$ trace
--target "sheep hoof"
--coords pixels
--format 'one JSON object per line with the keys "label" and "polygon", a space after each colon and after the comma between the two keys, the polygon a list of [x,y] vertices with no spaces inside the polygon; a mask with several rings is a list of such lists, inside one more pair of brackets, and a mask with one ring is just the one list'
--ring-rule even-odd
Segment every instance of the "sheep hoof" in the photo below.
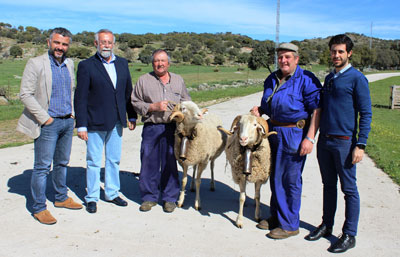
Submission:
{"label": "sheep hoof", "polygon": [[236,223],[237,227],[241,229],[243,228],[243,224],[239,223]]}
{"label": "sheep hoof", "polygon": [[195,189],[194,188],[190,188],[191,193],[192,192],[195,192]]}
{"label": "sheep hoof", "polygon": [[183,207],[183,203],[179,203],[178,201],[177,207],[179,208]]}
{"label": "sheep hoof", "polygon": [[198,212],[199,211],[201,210],[201,206],[195,206],[195,208]]}
{"label": "sheep hoof", "polygon": [[214,187],[210,187],[210,191],[214,192],[215,190],[215,188]]}

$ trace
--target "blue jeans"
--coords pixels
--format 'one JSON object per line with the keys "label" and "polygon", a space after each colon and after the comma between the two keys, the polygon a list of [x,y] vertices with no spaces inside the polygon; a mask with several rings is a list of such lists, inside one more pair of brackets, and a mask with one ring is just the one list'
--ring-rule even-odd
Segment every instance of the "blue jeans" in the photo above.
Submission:
{"label": "blue jeans", "polygon": [[139,182],[139,186],[143,202],[144,201],[150,201],[157,202],[161,191],[161,197],[164,202],[176,202],[179,194],[179,178],[176,160],[174,153],[174,139],[175,123],[159,124],[146,123],[143,128],[142,134],[141,153],[141,165]]}
{"label": "blue jeans", "polygon": [[54,121],[50,125],[42,126],[40,136],[34,140],[34,166],[31,181],[31,190],[33,198],[33,213],[37,213],[46,209],[46,189],[47,175],[49,174],[52,162],[53,162],[52,180],[55,191],[55,201],[64,201],[68,198],[67,194],[68,190],[66,184],[66,173],[71,151],[74,122],[73,118],[65,119],[54,118]]}
{"label": "blue jeans", "polygon": [[106,200],[112,200],[119,196],[120,185],[119,170],[122,142],[122,125],[118,122],[111,131],[88,131],[87,152],[87,196],[85,196],[85,202],[98,202],[100,197],[100,174],[102,162],[103,148],[105,148],[105,188],[104,186]]}
{"label": "blue jeans", "polygon": [[333,227],[335,214],[337,206],[337,182],[339,177],[341,184],[341,189],[344,194],[345,204],[345,221],[342,229],[343,233],[347,233],[351,236],[356,236],[360,210],[360,200],[356,182],[356,165],[352,165],[352,152],[355,144],[352,140],[348,140],[333,138],[329,138],[320,134],[317,146],[317,154],[323,185],[323,223],[329,227]]}

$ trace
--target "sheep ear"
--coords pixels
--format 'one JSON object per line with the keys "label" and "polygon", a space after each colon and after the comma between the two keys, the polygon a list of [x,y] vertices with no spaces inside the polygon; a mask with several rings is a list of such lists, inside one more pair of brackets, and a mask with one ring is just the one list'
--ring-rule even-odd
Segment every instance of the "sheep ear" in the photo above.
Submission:
{"label": "sheep ear", "polygon": [[203,114],[208,114],[208,109],[207,108],[203,108],[201,111],[202,114],[205,115]]}
{"label": "sheep ear", "polygon": [[237,127],[237,124],[240,120],[241,119],[241,115],[237,115],[239,116],[236,116],[232,123],[230,131],[232,134]]}
{"label": "sheep ear", "polygon": [[269,130],[268,124],[265,119],[264,119],[261,117],[257,117],[257,121],[258,123],[261,127],[263,131],[262,130],[263,136],[263,138],[267,138],[268,136],[267,134]]}

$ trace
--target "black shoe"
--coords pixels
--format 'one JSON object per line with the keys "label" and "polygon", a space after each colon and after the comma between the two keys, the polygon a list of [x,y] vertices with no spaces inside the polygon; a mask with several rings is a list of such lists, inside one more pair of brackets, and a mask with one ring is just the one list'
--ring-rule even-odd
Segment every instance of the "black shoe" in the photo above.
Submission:
{"label": "black shoe", "polygon": [[90,213],[96,213],[97,209],[97,205],[96,202],[88,202],[86,208],[86,210]]}
{"label": "black shoe", "polygon": [[128,204],[127,202],[120,197],[119,196],[115,198],[112,200],[107,201],[113,203],[116,205],[121,206],[127,206]]}
{"label": "black shoe", "polygon": [[320,226],[305,237],[306,240],[311,241],[315,241],[321,238],[322,237],[327,237],[331,235],[332,235],[332,228],[328,228],[325,224],[322,223]]}
{"label": "black shoe", "polygon": [[338,241],[337,241],[332,245],[328,248],[328,251],[334,253],[342,253],[348,250],[349,249],[354,248],[356,243],[356,240],[354,236],[351,236],[345,233],[344,232]]}

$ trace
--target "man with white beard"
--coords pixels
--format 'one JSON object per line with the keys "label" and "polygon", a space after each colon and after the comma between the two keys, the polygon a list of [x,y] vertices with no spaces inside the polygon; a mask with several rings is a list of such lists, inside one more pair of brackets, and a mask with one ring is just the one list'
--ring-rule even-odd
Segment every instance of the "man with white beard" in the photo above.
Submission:
{"label": "man with white beard", "polygon": [[[87,180],[86,210],[90,213],[95,213],[97,210],[97,203],[100,197],[100,174],[103,149],[103,145],[105,149],[105,184],[104,188],[105,200],[113,203],[119,206],[127,206],[127,202],[119,196],[120,183],[119,174],[119,165],[121,153],[122,139],[122,128],[128,125],[130,130],[135,129],[137,115],[131,104],[130,98],[132,90],[132,83],[127,60],[113,54],[113,49],[115,42],[115,38],[112,32],[106,29],[102,29],[95,34],[95,39],[94,44],[98,50],[95,55],[79,63],[77,74],[77,87],[75,93],[74,105],[76,116],[76,126],[78,130],[78,137],[87,142],[87,170],[86,174]],[[128,114],[129,121],[127,121],[126,114]]]}

